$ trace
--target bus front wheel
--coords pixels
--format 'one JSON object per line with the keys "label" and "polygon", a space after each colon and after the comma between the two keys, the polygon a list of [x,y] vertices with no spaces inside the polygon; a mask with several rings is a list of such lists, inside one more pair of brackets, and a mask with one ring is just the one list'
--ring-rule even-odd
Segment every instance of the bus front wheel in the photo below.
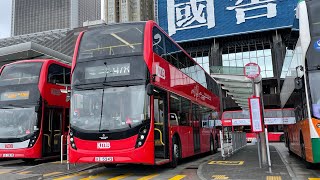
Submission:
{"label": "bus front wheel", "polygon": [[214,148],[215,144],[213,139],[211,136],[210,141],[210,153],[211,155],[215,153],[215,146]]}
{"label": "bus front wheel", "polygon": [[178,165],[178,161],[180,157],[180,148],[179,143],[176,137],[174,137],[172,141],[172,160],[170,164],[170,167],[174,168]]}

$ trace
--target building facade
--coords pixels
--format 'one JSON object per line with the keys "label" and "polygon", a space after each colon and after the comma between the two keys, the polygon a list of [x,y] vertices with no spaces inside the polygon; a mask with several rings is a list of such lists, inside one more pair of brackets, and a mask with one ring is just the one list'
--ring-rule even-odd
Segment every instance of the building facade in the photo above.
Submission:
{"label": "building facade", "polygon": [[[251,0],[246,1],[242,0],[238,1],[232,0],[228,1],[192,0],[158,0],[156,13],[159,25],[191,55],[208,73],[212,73],[216,69],[223,69],[242,68],[248,63],[256,63],[260,66],[261,71],[265,108],[280,108],[280,93],[283,82],[284,73],[283,69],[287,69],[285,60],[292,58],[292,51],[298,38],[298,33],[296,24],[295,9],[297,2],[293,1],[279,1],[273,0],[267,1],[259,0],[255,1]],[[222,98],[223,110],[236,110],[240,108],[228,94],[223,89],[221,93]]]}
{"label": "building facade", "polygon": [[82,26],[83,22],[88,21],[92,21],[101,19],[101,0],[35,0],[13,0],[12,11],[12,28],[11,35],[14,36],[34,33],[53,30],[60,29],[73,28]]}
{"label": "building facade", "polygon": [[154,18],[154,1],[152,0],[103,0],[102,3],[102,19],[107,23],[129,22],[130,21],[140,21],[153,20]]}

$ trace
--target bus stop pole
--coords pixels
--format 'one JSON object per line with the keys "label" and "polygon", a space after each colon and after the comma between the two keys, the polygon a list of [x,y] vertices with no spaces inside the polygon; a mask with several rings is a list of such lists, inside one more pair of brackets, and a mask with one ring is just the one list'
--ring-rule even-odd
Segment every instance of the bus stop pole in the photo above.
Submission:
{"label": "bus stop pole", "polygon": [[[259,143],[258,146],[260,145],[261,154],[261,160],[263,165],[267,165],[267,156],[266,147],[265,134],[264,132],[260,132],[259,135],[260,144]],[[264,126],[264,110],[263,106],[264,106],[262,94],[262,90],[261,79],[259,82],[255,82],[254,85],[254,93],[256,97],[260,97],[261,101],[262,111],[261,115],[262,114],[261,118],[262,122],[262,126]]]}
{"label": "bus stop pole", "polygon": [[256,133],[257,144],[258,150],[258,155],[259,163],[259,167],[262,168],[261,155],[260,151],[261,153],[260,148],[260,142],[259,133]]}

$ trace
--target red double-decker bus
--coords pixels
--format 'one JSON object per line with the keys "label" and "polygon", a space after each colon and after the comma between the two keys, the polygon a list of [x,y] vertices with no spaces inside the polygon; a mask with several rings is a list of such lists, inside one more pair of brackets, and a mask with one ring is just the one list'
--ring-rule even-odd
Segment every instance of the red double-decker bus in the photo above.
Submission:
{"label": "red double-decker bus", "polygon": [[171,166],[175,167],[179,159],[206,152],[214,152],[217,147],[217,137],[214,129],[211,125],[212,120],[219,119],[219,98],[213,92],[217,90],[217,86],[211,77],[153,21],[146,22],[103,25],[89,29],[79,35],[77,42],[72,66],[71,107],[69,158],[71,163],[103,163],[107,165],[113,165],[121,163],[131,163],[157,165],[171,162]]}
{"label": "red double-decker bus", "polygon": [[[268,132],[268,140],[274,142],[285,142],[284,130],[283,132],[284,126],[295,123],[295,119],[294,110],[290,108],[286,108],[282,109],[264,109],[264,124],[267,128]],[[251,133],[251,125],[249,111],[243,110],[239,110],[235,111],[227,111],[223,112],[222,117],[222,125],[225,127],[229,127],[229,130],[232,129],[235,131],[239,131],[246,132],[247,143],[248,142],[256,141],[256,133]]]}
{"label": "red double-decker bus", "polygon": [[59,155],[61,143],[61,135],[67,135],[68,131],[69,117],[69,109],[70,103],[66,102],[66,96],[59,91],[65,87],[59,84],[70,84],[70,75],[71,67],[55,60],[45,59],[39,60],[24,60],[5,65],[1,68],[0,75],[0,158],[19,158],[28,161],[49,156]]}

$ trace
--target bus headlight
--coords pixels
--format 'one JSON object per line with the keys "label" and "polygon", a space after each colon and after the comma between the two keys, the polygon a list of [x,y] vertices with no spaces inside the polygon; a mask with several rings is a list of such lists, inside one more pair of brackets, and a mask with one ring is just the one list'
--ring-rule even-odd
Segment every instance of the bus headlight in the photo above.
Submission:
{"label": "bus headlight", "polygon": [[139,131],[137,141],[135,147],[136,148],[141,147],[145,142],[148,132],[150,127],[147,125],[148,126],[144,126],[139,129]]}
{"label": "bus headlight", "polygon": [[317,127],[320,128],[320,123],[319,124],[318,122]]}
{"label": "bus headlight", "polygon": [[28,146],[29,148],[33,147],[36,141],[37,137],[37,136],[35,133],[30,139]]}
{"label": "bus headlight", "polygon": [[74,135],[72,131],[70,129],[70,134],[69,132],[70,138],[70,143],[72,148],[76,150],[77,150],[77,148],[75,144],[73,135]]}

